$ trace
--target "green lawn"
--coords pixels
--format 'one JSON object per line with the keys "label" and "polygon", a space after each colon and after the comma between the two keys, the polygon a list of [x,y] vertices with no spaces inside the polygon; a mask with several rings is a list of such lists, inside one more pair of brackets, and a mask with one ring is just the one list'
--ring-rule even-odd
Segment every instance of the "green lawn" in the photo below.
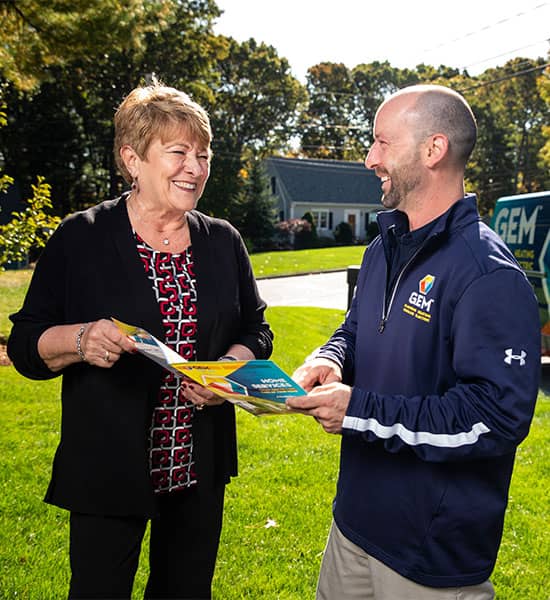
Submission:
{"label": "green lawn", "polygon": [[[340,438],[326,434],[313,420],[298,414],[256,418],[238,409],[240,475],[228,487],[224,525],[214,585],[215,600],[259,599],[272,600],[313,600],[316,580],[330,519],[330,508],[335,486]],[[42,502],[59,433],[59,381],[33,382],[20,377],[12,367],[0,367],[0,478],[2,493],[0,497],[0,599],[53,600],[66,597],[68,570],[68,526],[65,512]],[[548,600],[550,541],[548,530],[550,515],[548,499],[550,475],[550,399],[541,393],[530,435],[519,449],[513,478],[502,546],[493,578],[499,600]],[[275,307],[268,309],[268,317],[276,335],[274,359],[290,374],[309,351],[321,343],[343,317],[343,312],[329,309]],[[21,301],[21,289],[10,300],[4,290],[17,288],[13,272],[0,273],[0,323],[6,327],[3,311],[16,309]],[[146,574],[145,554],[140,564],[133,597],[142,598]]]}
{"label": "green lawn", "polygon": [[9,334],[11,323],[7,316],[20,308],[25,293],[29,283],[32,271],[29,269],[21,269],[23,270],[0,271],[0,341]]}
{"label": "green lawn", "polygon": [[[365,245],[357,245],[317,249],[251,254],[251,260],[256,278],[287,275],[301,273],[328,271],[338,269],[345,270],[348,266],[360,264],[365,249]],[[28,285],[32,272],[30,268],[20,270],[0,271],[0,341],[9,334],[10,326],[8,315],[18,309]]]}
{"label": "green lawn", "polygon": [[327,248],[261,253],[250,255],[255,275],[259,278],[304,273],[326,271],[338,269],[345,270],[348,266],[361,264],[362,257],[365,250],[365,245],[334,247]]}

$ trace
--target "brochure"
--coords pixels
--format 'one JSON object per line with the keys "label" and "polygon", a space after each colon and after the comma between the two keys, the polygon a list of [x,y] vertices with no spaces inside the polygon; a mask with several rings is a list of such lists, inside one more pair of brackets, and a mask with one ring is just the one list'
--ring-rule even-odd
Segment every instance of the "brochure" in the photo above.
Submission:
{"label": "brochure", "polygon": [[226,361],[187,361],[147,331],[112,318],[120,330],[135,341],[138,351],[168,370],[178,375],[184,375],[215,393],[255,415],[276,414],[289,414],[294,411],[287,408],[285,402],[288,397],[306,395],[305,391],[284,372],[277,364],[270,360]]}

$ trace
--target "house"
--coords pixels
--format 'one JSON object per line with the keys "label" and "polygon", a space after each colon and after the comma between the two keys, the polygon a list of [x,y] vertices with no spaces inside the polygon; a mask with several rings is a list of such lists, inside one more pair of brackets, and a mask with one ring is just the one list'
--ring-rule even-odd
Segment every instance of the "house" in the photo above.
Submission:
{"label": "house", "polygon": [[269,157],[266,161],[266,169],[271,183],[271,192],[277,199],[277,207],[280,221],[302,217],[309,211],[313,216],[319,236],[332,237],[334,230],[339,223],[346,222],[350,224],[354,238],[359,241],[365,241],[368,225],[376,220],[376,215],[382,208],[380,182],[372,170],[366,169],[363,162],[315,159]]}

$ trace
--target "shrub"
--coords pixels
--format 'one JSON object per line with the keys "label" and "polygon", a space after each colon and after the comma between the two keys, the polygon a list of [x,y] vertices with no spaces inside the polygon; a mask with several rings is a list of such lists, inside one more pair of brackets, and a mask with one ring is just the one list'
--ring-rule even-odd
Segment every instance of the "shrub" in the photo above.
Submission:
{"label": "shrub", "polygon": [[12,213],[12,220],[4,225],[0,226],[0,268],[9,263],[26,263],[30,250],[44,247],[47,241],[60,221],[59,217],[47,214],[44,210],[52,208],[49,184],[45,183],[44,178],[39,176],[37,184],[32,186],[33,196],[27,200],[28,205],[25,210]]}
{"label": "shrub", "polygon": [[296,232],[294,239],[294,249],[309,249],[318,247],[318,237],[313,215],[309,212],[307,212],[303,215],[302,220],[308,223],[310,227],[303,227],[300,231]]}
{"label": "shrub", "polygon": [[334,231],[334,237],[336,241],[340,244],[344,245],[348,245],[352,244],[353,240],[353,234],[352,229],[349,223],[345,222],[340,222],[336,227]]}
{"label": "shrub", "polygon": [[277,234],[277,244],[279,248],[284,249],[291,249],[289,248],[300,249],[309,248],[313,246],[303,245],[308,242],[310,233],[313,225],[307,220],[294,218],[279,222],[276,226]]}

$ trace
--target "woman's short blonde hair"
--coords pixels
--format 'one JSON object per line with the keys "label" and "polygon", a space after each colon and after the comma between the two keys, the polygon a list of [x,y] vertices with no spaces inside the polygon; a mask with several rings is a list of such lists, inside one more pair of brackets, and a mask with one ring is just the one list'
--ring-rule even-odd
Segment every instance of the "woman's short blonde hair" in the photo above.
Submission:
{"label": "woman's short blonde hair", "polygon": [[207,112],[185,93],[174,88],[165,86],[154,79],[152,84],[136,88],[129,93],[119,106],[114,116],[114,154],[116,163],[123,177],[128,183],[132,183],[132,177],[128,171],[120,155],[120,149],[125,145],[131,146],[141,159],[145,159],[150,145],[154,139],[164,140],[176,128],[185,126],[190,137],[210,151],[212,135],[210,122]]}

